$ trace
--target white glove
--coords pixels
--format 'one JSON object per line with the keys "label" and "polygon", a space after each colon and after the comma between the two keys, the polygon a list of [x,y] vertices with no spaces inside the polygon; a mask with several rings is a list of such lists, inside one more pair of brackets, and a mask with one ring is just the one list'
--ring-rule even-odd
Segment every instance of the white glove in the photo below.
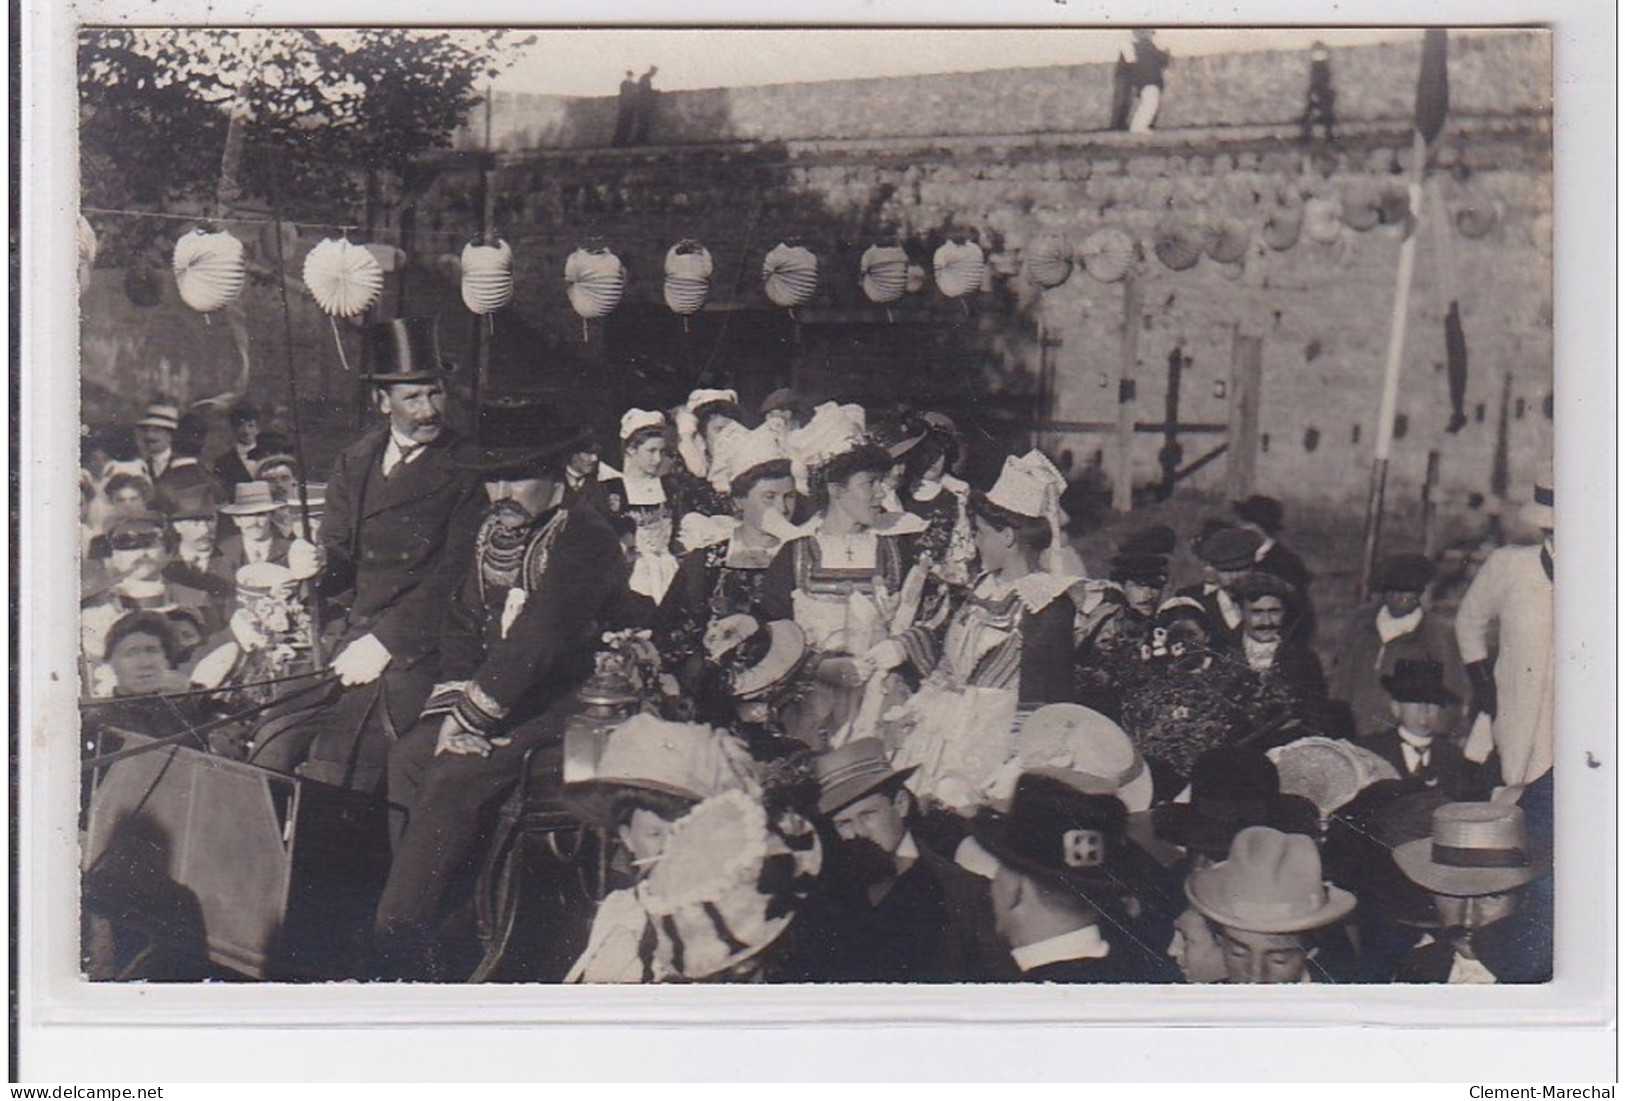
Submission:
{"label": "white glove", "polygon": [[324,555],[320,548],[311,542],[302,538],[294,538],[289,545],[287,555],[288,568],[295,580],[304,580],[316,576],[322,569]]}
{"label": "white glove", "polygon": [[337,654],[331,667],[344,686],[349,687],[368,684],[377,679],[392,660],[392,656],[384,645],[370,632],[353,641]]}

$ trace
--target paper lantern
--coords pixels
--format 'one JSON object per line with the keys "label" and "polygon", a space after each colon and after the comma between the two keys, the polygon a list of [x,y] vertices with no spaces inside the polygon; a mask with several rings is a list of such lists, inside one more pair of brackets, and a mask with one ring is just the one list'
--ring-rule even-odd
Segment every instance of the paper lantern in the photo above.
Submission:
{"label": "paper lantern", "polygon": [[674,312],[685,317],[696,313],[703,305],[708,295],[714,264],[711,253],[699,241],[685,240],[673,245],[666,255],[665,264],[664,299],[669,308]]}
{"label": "paper lantern", "polygon": [[781,243],[768,253],[764,260],[763,275],[766,293],[775,304],[790,309],[803,305],[810,301],[817,289],[818,261],[816,255],[804,247]]}
{"label": "paper lantern", "polygon": [[933,258],[934,278],[939,290],[948,298],[960,298],[982,288],[987,271],[986,259],[980,246],[971,241],[959,242],[950,240],[937,249]]}
{"label": "paper lantern", "polygon": [[1124,278],[1134,263],[1136,247],[1133,238],[1123,230],[1115,228],[1103,228],[1095,231],[1082,244],[1079,254],[1085,269],[1092,277],[1103,283],[1116,282]]}
{"label": "paper lantern", "polygon": [[77,232],[78,279],[81,292],[89,286],[90,276],[98,250],[98,242],[93,228],[84,216],[78,216]]}
{"label": "paper lantern", "polygon": [[1499,213],[1494,203],[1474,196],[1462,202],[1455,209],[1453,220],[1458,233],[1469,239],[1478,239],[1487,235],[1494,227],[1498,221]]}
{"label": "paper lantern", "polygon": [[463,248],[461,256],[461,291],[465,306],[472,312],[480,316],[488,315],[507,306],[513,299],[513,256],[511,248],[505,241],[498,239],[495,244],[470,243]]}
{"label": "paper lantern", "polygon": [[926,273],[922,265],[910,263],[906,273],[906,291],[910,294],[917,294],[924,288],[926,280]]}
{"label": "paper lantern", "polygon": [[624,266],[619,258],[606,248],[578,248],[566,259],[565,276],[570,304],[583,321],[583,338],[586,339],[586,320],[604,317],[617,307],[624,291],[626,279]]}
{"label": "paper lantern", "polygon": [[234,301],[240,294],[246,279],[244,248],[241,241],[225,231],[210,231],[200,227],[179,239],[174,250],[173,269],[181,299],[191,308],[202,313],[211,313]]}
{"label": "paper lantern", "polygon": [[1323,244],[1331,243],[1340,239],[1342,231],[1340,202],[1334,199],[1316,197],[1309,199],[1304,206],[1304,231],[1312,241]]}
{"label": "paper lantern", "polygon": [[1381,188],[1371,178],[1355,178],[1346,185],[1342,194],[1342,221],[1352,229],[1363,232],[1375,227],[1380,222],[1383,197]]}
{"label": "paper lantern", "polygon": [[1070,276],[1073,266],[1071,246],[1059,234],[1047,233],[1036,238],[1025,251],[1023,263],[1028,278],[1041,288],[1048,289],[1060,286]]}
{"label": "paper lantern", "polygon": [[1209,227],[1205,246],[1208,256],[1220,264],[1231,265],[1239,264],[1246,256],[1252,240],[1251,226],[1244,220],[1232,217],[1221,219]]}
{"label": "paper lantern", "polygon": [[897,301],[909,288],[909,263],[905,249],[894,245],[870,245],[860,259],[861,286],[867,298],[872,302],[883,305]]}
{"label": "paper lantern", "polygon": [[312,296],[323,311],[333,318],[353,318],[362,315],[377,303],[383,291],[383,273],[376,259],[364,246],[354,244],[343,238],[330,238],[320,242],[311,249],[304,262],[303,279]]}
{"label": "paper lantern", "polygon": [[1171,270],[1182,271],[1191,268],[1200,260],[1205,244],[1204,235],[1197,227],[1180,218],[1167,218],[1156,227],[1154,250],[1158,258]]}
{"label": "paper lantern", "polygon": [[1303,207],[1300,202],[1276,206],[1265,221],[1262,232],[1263,241],[1269,248],[1279,251],[1290,249],[1298,240],[1302,230],[1304,215]]}

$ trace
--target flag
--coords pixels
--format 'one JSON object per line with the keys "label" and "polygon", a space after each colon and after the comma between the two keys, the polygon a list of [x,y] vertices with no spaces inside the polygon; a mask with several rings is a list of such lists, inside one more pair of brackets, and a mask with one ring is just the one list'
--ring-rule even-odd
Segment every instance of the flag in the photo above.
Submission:
{"label": "flag", "polygon": [[1417,88],[1415,127],[1426,143],[1431,144],[1436,140],[1443,127],[1449,106],[1449,97],[1447,63],[1447,34],[1443,28],[1431,28],[1424,32],[1420,69]]}

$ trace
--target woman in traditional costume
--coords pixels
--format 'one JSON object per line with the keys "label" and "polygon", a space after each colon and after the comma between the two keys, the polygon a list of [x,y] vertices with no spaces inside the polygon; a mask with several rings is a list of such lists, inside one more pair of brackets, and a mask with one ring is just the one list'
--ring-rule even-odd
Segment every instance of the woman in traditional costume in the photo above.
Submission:
{"label": "woman in traditional costume", "polygon": [[678,560],[673,552],[677,493],[670,479],[659,473],[666,456],[666,422],[662,413],[633,408],[622,416],[620,431],[623,460],[621,476],[607,480],[602,487],[605,504],[612,516],[625,515],[636,523],[630,589],[659,604],[677,572]]}
{"label": "woman in traditional costume", "polygon": [[882,668],[907,663],[926,677],[918,693],[888,716],[888,735],[895,747],[894,768],[917,767],[909,786],[925,801],[966,813],[979,804],[987,784],[1010,756],[1018,713],[1048,703],[1073,702],[1072,633],[1077,610],[1068,592],[1083,579],[1046,568],[1045,557],[1056,538],[1056,490],[1043,457],[1035,452],[1021,458],[1009,457],[997,483],[986,494],[972,493],[969,506],[975,544],[983,570],[940,634],[918,624],[877,648],[873,657]]}

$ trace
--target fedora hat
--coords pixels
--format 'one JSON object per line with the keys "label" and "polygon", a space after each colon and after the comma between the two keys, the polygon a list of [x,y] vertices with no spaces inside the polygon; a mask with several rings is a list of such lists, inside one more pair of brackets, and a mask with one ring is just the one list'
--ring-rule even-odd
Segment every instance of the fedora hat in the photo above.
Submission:
{"label": "fedora hat", "polygon": [[1545,873],[1548,861],[1531,850],[1524,811],[1518,806],[1487,802],[1445,804],[1434,811],[1431,837],[1400,844],[1394,851],[1394,860],[1409,879],[1433,893],[1462,897],[1500,893],[1523,886]]}
{"label": "fedora hat", "polygon": [[1312,838],[1255,825],[1237,833],[1225,860],[1209,868],[1194,871],[1186,878],[1186,897],[1199,912],[1223,926],[1257,933],[1288,933],[1318,929],[1341,920],[1353,910],[1357,901],[1352,893],[1323,881],[1320,855]]}
{"label": "fedora hat", "polygon": [[177,405],[165,402],[155,402],[147,406],[141,418],[136,421],[136,427],[153,427],[175,432],[179,427],[180,414]]}
{"label": "fedora hat", "polygon": [[219,512],[229,515],[244,515],[275,512],[285,503],[274,498],[269,483],[262,481],[251,481],[237,484],[234,488],[234,498],[232,502],[220,506]]}
{"label": "fedora hat", "polygon": [[1002,815],[985,808],[971,824],[977,843],[1000,863],[1024,874],[1057,883],[1109,885],[1118,880],[1117,868],[1125,842],[1127,810],[1116,795],[1088,792],[1056,775],[1030,771],[1019,776],[1008,813]]}
{"label": "fedora hat", "polygon": [[363,332],[363,346],[367,361],[371,366],[369,372],[360,376],[362,381],[380,385],[430,381],[455,371],[455,364],[441,356],[435,317],[394,319],[368,326]]}
{"label": "fedora hat", "polygon": [[490,480],[500,477],[518,479],[538,477],[558,471],[565,460],[591,438],[591,430],[576,426],[561,426],[553,408],[546,402],[532,396],[504,396],[485,402],[478,415],[478,445],[457,458],[455,465]]}
{"label": "fedora hat", "polygon": [[818,813],[827,816],[890,784],[900,784],[915,772],[917,766],[895,771],[888,760],[881,742],[873,737],[855,740],[816,757],[813,762],[814,775],[819,786]]}
{"label": "fedora hat", "polygon": [[1420,554],[1400,554],[1383,557],[1377,564],[1373,578],[1373,588],[1378,592],[1395,591],[1418,593],[1424,592],[1434,577],[1435,569],[1432,559]]}
{"label": "fedora hat", "polygon": [[1248,569],[1254,565],[1258,549],[1263,545],[1263,539],[1258,533],[1242,528],[1224,526],[1218,527],[1199,538],[1194,548],[1199,558],[1215,569],[1229,571]]}
{"label": "fedora hat", "polygon": [[1447,708],[1460,702],[1460,697],[1445,685],[1443,667],[1440,662],[1432,660],[1399,659],[1395,663],[1392,673],[1380,676],[1380,684],[1394,701],[1400,703],[1428,703]]}
{"label": "fedora hat", "polygon": [[1240,746],[1212,748],[1197,758],[1190,775],[1190,802],[1160,805],[1151,811],[1155,836],[1194,852],[1223,859],[1239,831],[1251,826],[1269,826],[1286,833],[1313,835],[1318,832],[1319,812],[1313,803],[1301,797],[1281,794],[1279,772],[1263,752]]}

